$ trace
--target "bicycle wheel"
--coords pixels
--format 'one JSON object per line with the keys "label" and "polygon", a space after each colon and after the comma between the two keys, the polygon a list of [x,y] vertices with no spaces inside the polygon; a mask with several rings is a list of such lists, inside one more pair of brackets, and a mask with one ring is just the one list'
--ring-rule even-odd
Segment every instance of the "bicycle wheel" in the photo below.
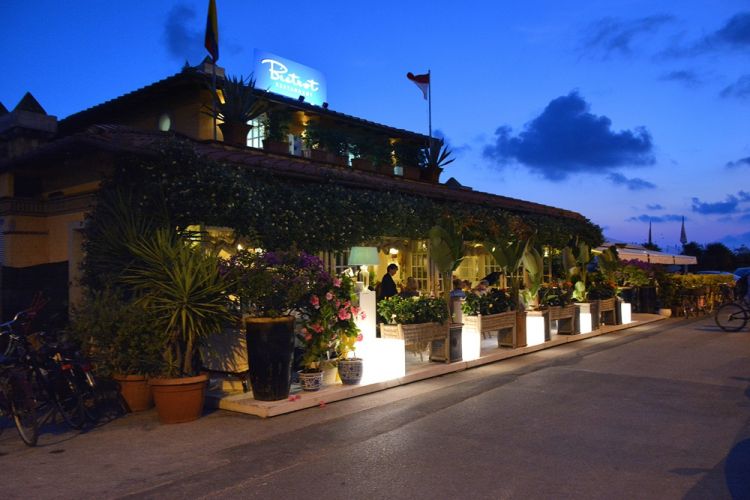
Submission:
{"label": "bicycle wheel", "polygon": [[730,303],[722,306],[717,310],[715,317],[716,324],[723,330],[729,332],[735,332],[740,330],[745,327],[749,319],[750,313],[740,305],[736,303]]}
{"label": "bicycle wheel", "polygon": [[28,446],[35,446],[38,439],[38,422],[36,410],[33,406],[28,408],[21,408],[25,405],[17,405],[14,401],[11,405],[11,409],[15,425],[22,440]]}
{"label": "bicycle wheel", "polygon": [[82,429],[86,422],[86,417],[84,409],[84,404],[82,396],[75,383],[66,376],[61,375],[54,385],[53,396],[55,404],[59,412],[67,424],[72,428],[76,430]]}

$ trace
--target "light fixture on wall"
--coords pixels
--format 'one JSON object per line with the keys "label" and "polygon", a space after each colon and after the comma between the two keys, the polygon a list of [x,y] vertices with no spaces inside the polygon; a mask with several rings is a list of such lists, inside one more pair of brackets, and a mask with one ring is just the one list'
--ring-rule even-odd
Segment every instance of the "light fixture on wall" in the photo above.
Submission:
{"label": "light fixture on wall", "polygon": [[360,266],[360,269],[363,275],[364,288],[367,289],[369,285],[369,277],[368,266],[376,265],[379,264],[378,248],[374,247],[354,246],[356,247],[351,247],[348,260],[348,265],[353,266]]}

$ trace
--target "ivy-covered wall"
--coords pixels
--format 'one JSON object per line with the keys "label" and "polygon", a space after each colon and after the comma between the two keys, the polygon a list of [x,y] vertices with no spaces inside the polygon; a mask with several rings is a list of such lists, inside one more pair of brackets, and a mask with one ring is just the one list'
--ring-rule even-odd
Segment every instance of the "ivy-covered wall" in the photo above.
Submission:
{"label": "ivy-covered wall", "polygon": [[[119,188],[134,192],[144,214],[166,213],[171,224],[182,227],[192,224],[231,227],[240,235],[248,237],[264,249],[281,249],[296,246],[309,252],[341,250],[385,236],[412,238],[425,238],[430,227],[445,217],[450,217],[464,229],[466,239],[480,241],[497,237],[515,238],[536,234],[536,242],[560,248],[573,236],[578,236],[593,246],[602,243],[601,229],[593,223],[566,218],[514,212],[473,204],[442,201],[408,194],[345,186],[323,179],[318,182],[304,182],[235,164],[219,163],[198,156],[187,141],[172,140],[166,143],[155,157],[130,157],[119,162],[112,178],[104,182],[103,191]],[[88,224],[99,224],[95,211]]]}

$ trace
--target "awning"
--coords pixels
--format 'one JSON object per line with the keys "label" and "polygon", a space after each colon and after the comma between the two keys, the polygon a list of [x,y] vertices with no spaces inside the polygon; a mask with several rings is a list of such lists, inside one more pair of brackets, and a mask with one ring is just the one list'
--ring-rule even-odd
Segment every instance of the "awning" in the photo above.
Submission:
{"label": "awning", "polygon": [[[649,250],[643,247],[634,245],[627,245],[623,246],[614,244],[617,248],[618,255],[620,260],[636,260],[653,264],[676,265],[693,265],[697,264],[697,258],[693,256],[683,255],[677,255],[661,252]],[[603,251],[613,245],[611,243],[597,248],[598,251]]]}

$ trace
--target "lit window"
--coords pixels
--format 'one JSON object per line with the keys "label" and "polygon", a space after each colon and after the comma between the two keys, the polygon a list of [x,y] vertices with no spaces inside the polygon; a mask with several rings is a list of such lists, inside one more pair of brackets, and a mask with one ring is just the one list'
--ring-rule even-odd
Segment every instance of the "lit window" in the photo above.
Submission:
{"label": "lit window", "polygon": [[252,126],[248,134],[247,141],[247,146],[260,149],[263,149],[263,140],[266,136],[264,123],[265,119],[265,114],[249,121],[248,124]]}

